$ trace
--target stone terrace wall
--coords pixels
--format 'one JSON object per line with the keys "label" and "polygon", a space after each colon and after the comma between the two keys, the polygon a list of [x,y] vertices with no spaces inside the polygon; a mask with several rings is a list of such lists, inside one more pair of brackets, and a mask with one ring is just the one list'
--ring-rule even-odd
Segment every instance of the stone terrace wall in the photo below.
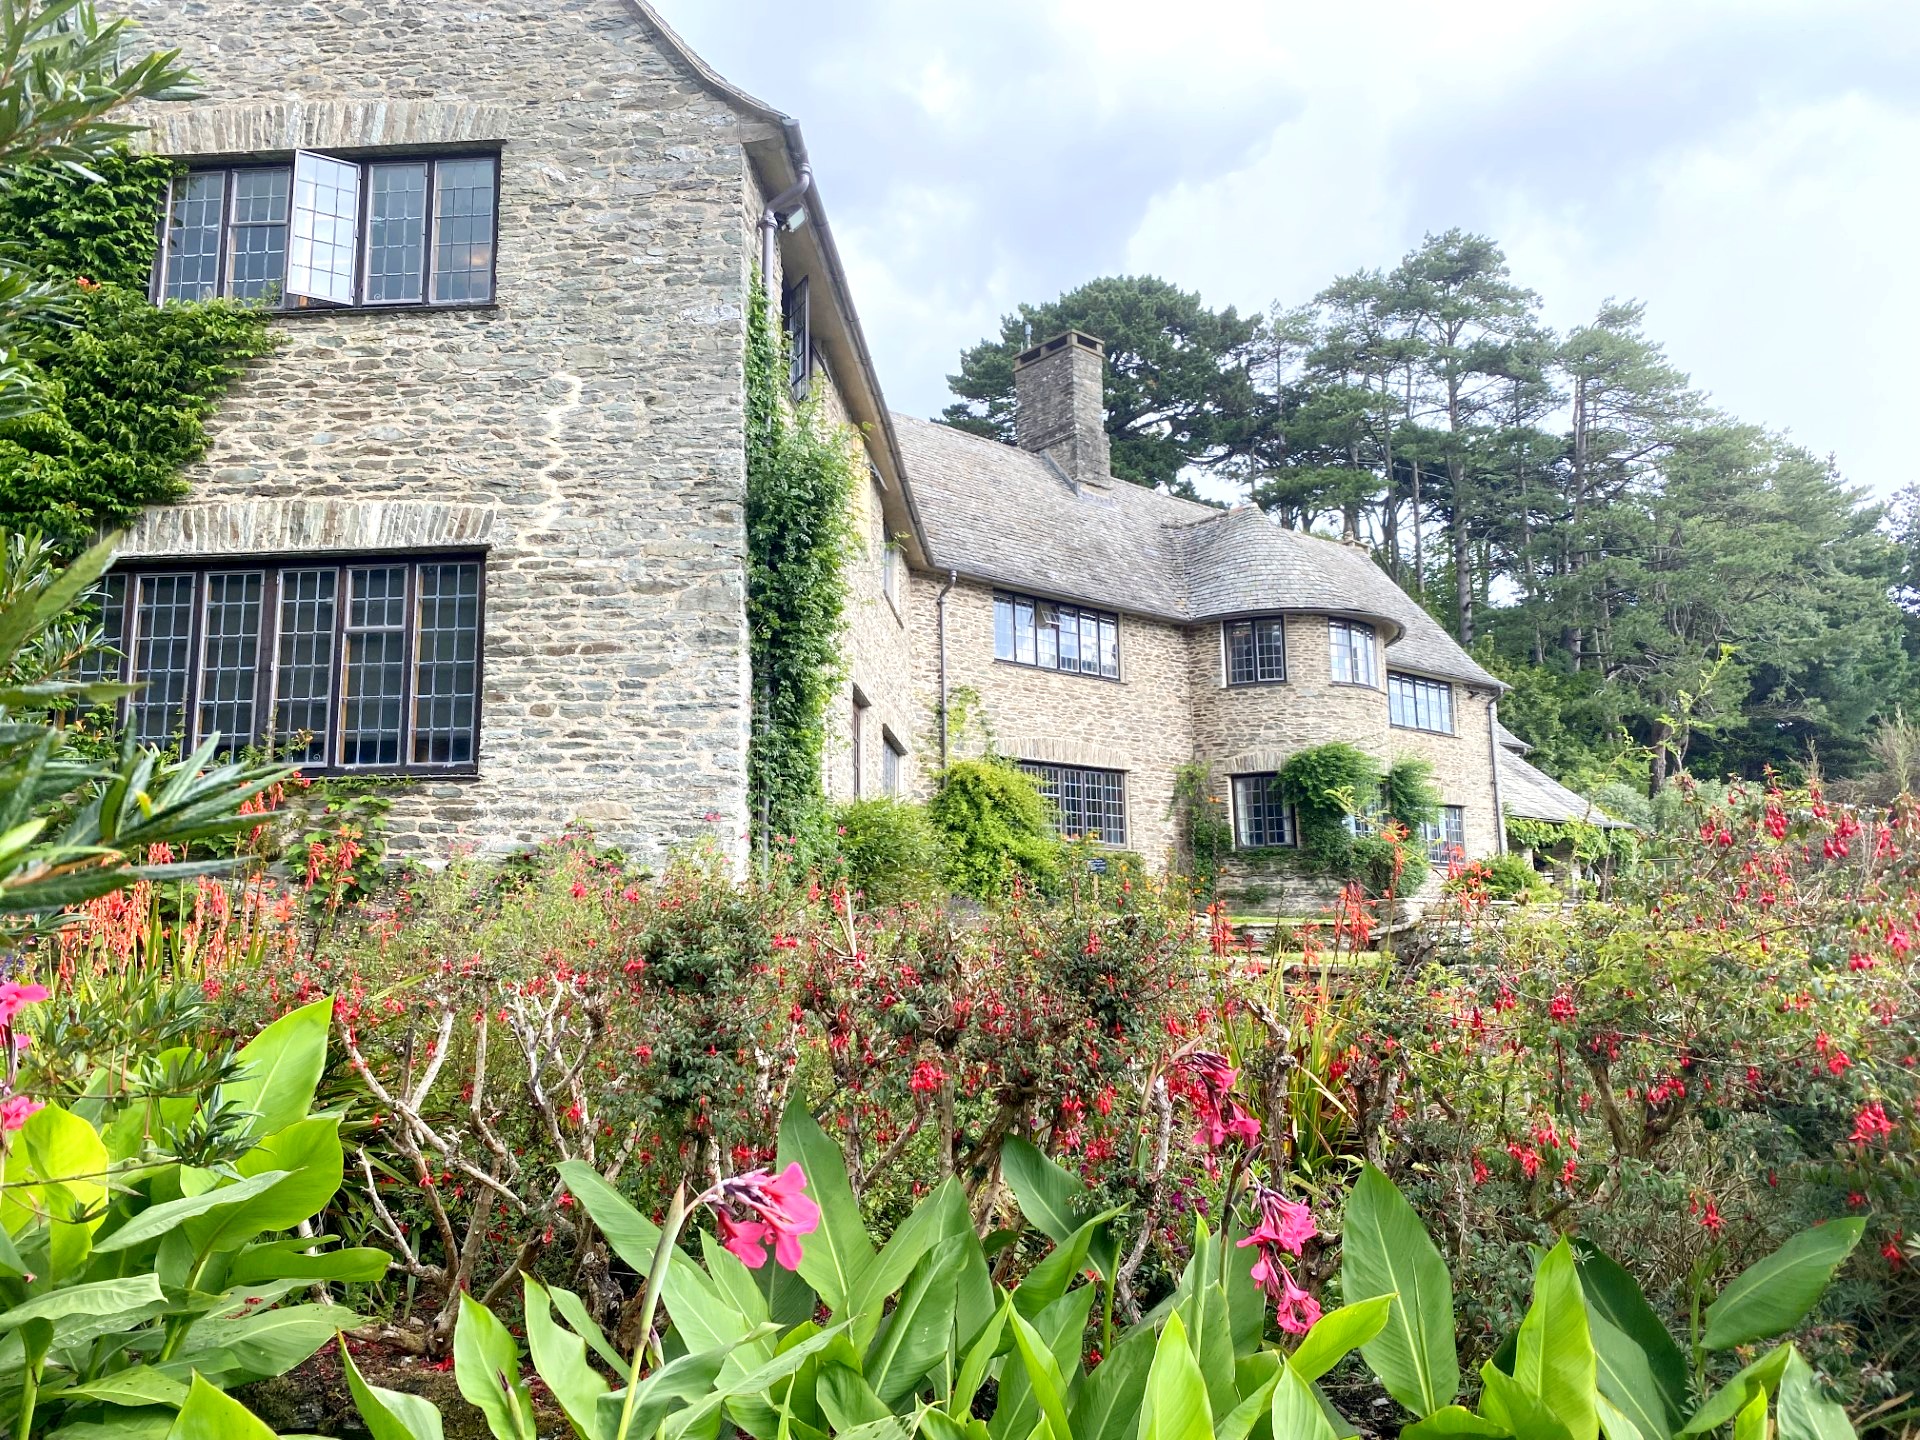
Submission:
{"label": "stone terrace wall", "polygon": [[279,322],[286,344],[240,385],[213,426],[213,452],[192,474],[192,502],[421,499],[484,506],[491,514],[480,778],[433,781],[398,792],[393,829],[403,847],[438,850],[465,843],[496,849],[536,840],[576,817],[647,858],[706,834],[743,856],[748,688],[744,620],[743,348],[753,182],[742,147],[751,127],[670,60],[621,1],[303,0],[126,0],[124,7],[158,42],[182,47],[208,98],[189,106],[154,107],[155,149],[182,156],[463,142],[502,146],[498,305],[479,312],[306,313]]}

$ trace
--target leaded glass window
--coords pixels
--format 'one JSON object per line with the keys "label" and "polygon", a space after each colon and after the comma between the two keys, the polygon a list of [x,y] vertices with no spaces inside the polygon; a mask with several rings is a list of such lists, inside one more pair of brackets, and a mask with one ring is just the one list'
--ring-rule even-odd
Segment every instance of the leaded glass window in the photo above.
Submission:
{"label": "leaded glass window", "polygon": [[1416,676],[1390,672],[1388,678],[1390,721],[1396,726],[1449,734],[1454,733],[1453,706],[1453,689],[1450,683]]}
{"label": "leaded glass window", "polygon": [[1363,623],[1337,619],[1329,621],[1329,634],[1331,657],[1331,677],[1335,682],[1374,686],[1378,684],[1375,632],[1371,626]]}
{"label": "leaded glass window", "polygon": [[995,658],[1038,668],[1094,675],[1112,679],[1120,678],[1118,616],[1007,593],[995,593]]}
{"label": "leaded glass window", "polygon": [[1090,838],[1109,845],[1124,846],[1126,842],[1125,789],[1124,772],[1039,762],[1019,761],[1019,768],[1034,777],[1042,794],[1052,804],[1061,835]]}
{"label": "leaded glass window", "polygon": [[299,151],[292,163],[193,170],[173,182],[155,294],[160,301],[230,297],[288,306],[480,305],[492,301],[498,198],[498,158],[492,155],[363,160]]}
{"label": "leaded glass window", "polygon": [[124,663],[123,643],[127,597],[127,578],[123,573],[105,576],[95,587],[88,598],[96,608],[98,623],[103,639],[102,645],[87,652],[76,668],[76,678],[89,682],[114,682],[120,678]]}
{"label": "leaded glass window", "polygon": [[123,664],[105,656],[88,672],[95,678],[123,678],[140,688],[124,708],[126,722],[143,742],[194,745],[218,733],[230,749],[269,737],[283,757],[313,769],[441,772],[471,768],[477,761],[484,573],[478,558],[454,556],[415,561],[362,562],[119,572],[102,582],[99,601],[106,645],[128,657]]}
{"label": "leaded glass window", "polygon": [[434,300],[441,304],[491,300],[496,207],[495,162],[491,158],[437,162],[436,169]]}
{"label": "leaded glass window", "polygon": [[1296,843],[1291,809],[1279,797],[1277,773],[1269,772],[1232,777],[1234,834],[1236,847],[1246,849],[1292,846]]}
{"label": "leaded glass window", "polygon": [[1436,864],[1449,865],[1458,863],[1465,860],[1464,807],[1448,805],[1440,808],[1438,820],[1421,823],[1421,839],[1427,844],[1429,858]]}
{"label": "leaded glass window", "polygon": [[428,167],[424,161],[370,165],[369,170],[365,299],[368,304],[418,303],[423,297],[426,258],[427,195]]}
{"label": "leaded glass window", "polygon": [[1285,655],[1284,620],[1278,617],[1228,622],[1223,626],[1227,661],[1227,683],[1233,686],[1280,682],[1285,680]]}

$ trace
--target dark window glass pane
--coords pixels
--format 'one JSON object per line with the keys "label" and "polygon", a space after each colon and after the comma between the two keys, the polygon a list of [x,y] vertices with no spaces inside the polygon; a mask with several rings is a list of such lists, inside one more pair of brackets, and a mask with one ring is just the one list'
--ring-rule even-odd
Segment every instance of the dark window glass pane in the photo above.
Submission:
{"label": "dark window glass pane", "polygon": [[206,580],[198,733],[203,740],[217,732],[223,739],[223,752],[244,747],[259,738],[255,717],[264,576],[259,572],[209,574]]}
{"label": "dark window glass pane", "polygon": [[413,761],[422,764],[471,764],[475,753],[475,724],[479,643],[480,567],[474,563],[422,565],[419,570],[419,624],[417,638],[417,683],[414,710]]}
{"label": "dark window glass pane", "polygon": [[1272,773],[1233,777],[1233,794],[1236,843],[1243,848],[1262,848],[1293,845],[1294,841],[1290,809],[1283,804],[1277,792],[1277,776]]}
{"label": "dark window glass pane", "polygon": [[1250,622],[1238,622],[1226,626],[1229,684],[1238,685],[1253,683],[1257,677],[1253,639],[1253,628]]}
{"label": "dark window glass pane", "polygon": [[131,702],[130,713],[134,736],[140,743],[167,744],[182,730],[192,661],[191,641],[194,606],[194,577],[190,574],[142,575],[137,585],[136,622],[132,680],[143,687]]}
{"label": "dark window glass pane", "polygon": [[121,674],[125,640],[124,630],[126,614],[127,576],[117,574],[104,577],[89,596],[97,608],[102,646],[82,656],[75,670],[76,679],[89,682],[110,682],[118,679]]}
{"label": "dark window glass pane", "polygon": [[1014,606],[1010,597],[996,596],[994,604],[995,644],[996,659],[1011,660],[1016,659],[1014,633]]}
{"label": "dark window glass pane", "polygon": [[1101,843],[1118,846],[1126,843],[1124,775],[1117,771],[1022,761],[1019,767],[1035,778],[1038,787],[1054,808],[1060,833],[1067,836],[1094,838]]}
{"label": "dark window glass pane", "polygon": [[427,197],[427,165],[423,162],[373,164],[368,170],[368,228],[365,299],[367,303],[418,302],[423,299]]}
{"label": "dark window glass pane", "polygon": [[227,294],[240,299],[277,298],[284,283],[287,251],[290,169],[235,171],[233,178],[233,202]]}
{"label": "dark window glass pane", "polygon": [[435,168],[436,195],[435,208],[434,300],[444,303],[477,302],[491,299],[495,212],[495,165],[491,159],[438,162]]}
{"label": "dark window glass pane", "polygon": [[297,763],[324,764],[329,760],[327,746],[331,712],[336,635],[338,572],[330,568],[281,571],[273,731],[285,748],[285,758]]}
{"label": "dark window glass pane", "polygon": [[223,171],[193,173],[175,182],[168,222],[162,298],[176,300],[206,299],[216,294],[226,177]]}
{"label": "dark window glass pane", "polygon": [[1282,681],[1285,677],[1284,646],[1284,621],[1279,619],[1255,621],[1254,632],[1256,676],[1260,682]]}
{"label": "dark window glass pane", "polygon": [[1453,734],[1452,687],[1448,683],[1413,676],[1390,674],[1388,680],[1390,719],[1394,725]]}
{"label": "dark window glass pane", "polygon": [[406,687],[405,640],[407,567],[401,566],[357,567],[348,572],[349,593],[342,690],[341,765],[348,767],[396,765],[400,763]]}

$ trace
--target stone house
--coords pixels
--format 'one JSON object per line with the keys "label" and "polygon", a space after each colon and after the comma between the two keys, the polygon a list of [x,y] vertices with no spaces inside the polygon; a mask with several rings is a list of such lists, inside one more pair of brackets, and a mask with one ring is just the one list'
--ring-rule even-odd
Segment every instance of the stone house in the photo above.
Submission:
{"label": "stone house", "polygon": [[1114,481],[1108,472],[1098,340],[1059,336],[1021,360],[1018,446],[999,445],[887,411],[799,127],[708,70],[644,1],[310,0],[125,0],[151,37],[184,50],[206,98],[150,108],[150,145],[186,166],[167,203],[154,299],[249,296],[275,307],[282,342],[230,395],[184,503],[150,512],[128,539],[107,607],[127,677],[145,685],[129,716],[142,736],[307,734],[310,771],[395,776],[394,840],[401,848],[511,850],[578,820],[645,859],[706,838],[743,864],[748,850],[744,354],[749,289],[764,268],[793,340],[795,389],[820,387],[863,438],[870,475],[856,518],[865,552],[851,577],[846,686],[833,719],[826,783],[835,796],[927,793],[945,745],[940,716],[964,692],[1002,751],[1038,772],[1069,826],[1158,861],[1171,849],[1174,772],[1196,758],[1215,767],[1247,847],[1289,844],[1290,818],[1269,800],[1265,781],[1295,749],[1333,739],[1432,760],[1449,808],[1433,844],[1479,855],[1501,846],[1497,684],[1357,549]]}

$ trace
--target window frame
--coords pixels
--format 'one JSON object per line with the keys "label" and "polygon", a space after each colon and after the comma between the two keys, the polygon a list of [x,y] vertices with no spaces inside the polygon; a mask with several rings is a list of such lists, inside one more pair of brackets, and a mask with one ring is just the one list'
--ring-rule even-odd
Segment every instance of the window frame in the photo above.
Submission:
{"label": "window frame", "polygon": [[[1233,830],[1235,850],[1293,849],[1299,846],[1298,825],[1294,807],[1284,803],[1274,792],[1279,777],[1277,772],[1250,772],[1229,776],[1230,818]],[[1263,783],[1279,816],[1284,839],[1276,842],[1270,841],[1257,843],[1247,838],[1247,827],[1242,822],[1242,786]]]}
{"label": "window frame", "polygon": [[[1439,807],[1439,818],[1433,822],[1421,822],[1420,839],[1427,844],[1427,854],[1430,863],[1450,866],[1456,862],[1464,862],[1466,858],[1465,839],[1465,806],[1444,804]],[[1459,837],[1456,841],[1447,833],[1450,819],[1458,822]]]}
{"label": "window frame", "polygon": [[[157,305],[170,303],[167,296],[169,248],[176,186],[194,176],[213,173],[223,174],[219,240],[212,298],[229,298],[235,177],[244,172],[283,170],[287,173],[288,215],[279,298],[266,309],[273,315],[402,311],[475,311],[499,306],[498,262],[500,253],[502,153],[501,149],[465,147],[370,154],[360,151],[294,151],[282,159],[251,159],[202,164],[186,161],[184,170],[168,185],[157,221],[158,239],[149,290],[150,300]],[[301,152],[355,166],[359,172],[352,300],[338,304],[289,296],[286,289],[293,247],[296,163]],[[435,254],[441,222],[438,182],[440,164],[475,161],[491,162],[493,203],[486,299],[440,300],[434,298]],[[371,300],[367,298],[372,199],[371,168],[382,164],[423,164],[426,168],[426,209],[422,239],[420,300]]]}
{"label": "window frame", "polygon": [[[1454,736],[1458,734],[1455,718],[1455,696],[1452,682],[1410,672],[1388,670],[1387,687],[1390,726],[1397,728],[1424,733]],[[1445,694],[1445,727],[1420,723],[1418,696],[1421,692],[1436,692]],[[1397,689],[1408,689],[1412,691],[1404,705],[1398,702]],[[1396,711],[1410,718],[1397,718]]]}
{"label": "window frame", "polygon": [[[1078,676],[1113,683],[1125,683],[1125,673],[1120,616],[1118,612],[1099,610],[1072,603],[1055,601],[1016,591],[996,589],[992,593],[995,662],[1038,671]],[[1075,617],[1075,656],[1081,653],[1080,639],[1086,620],[1093,620],[1095,644],[1104,652],[1104,627],[1112,625],[1114,673],[1105,673],[1103,657],[1098,668],[1089,670],[1078,664],[1070,669],[1059,664],[1061,619],[1069,614]],[[1039,612],[1042,605],[1054,611],[1054,657],[1051,665],[1041,661]],[[1034,659],[1019,659],[1019,612],[1022,605],[1030,609]],[[999,620],[1003,603],[1011,609],[1011,656],[999,653]]]}
{"label": "window frame", "polygon": [[881,794],[887,797],[898,798],[904,791],[906,749],[890,727],[882,725],[882,747]]}
{"label": "window frame", "polygon": [[[1329,655],[1329,674],[1331,683],[1380,690],[1381,654],[1377,627],[1368,622],[1335,616],[1328,619]],[[1342,678],[1334,657],[1345,652],[1351,663],[1352,647],[1350,643],[1343,646],[1336,646],[1335,635],[1343,631],[1350,635],[1363,633],[1368,637],[1369,677],[1365,679]]]}
{"label": "window frame", "polygon": [[[1285,616],[1254,616],[1223,621],[1221,625],[1222,671],[1224,688],[1237,689],[1287,683],[1288,661]],[[1253,655],[1254,679],[1236,679],[1234,675],[1233,631],[1245,627]],[[1271,627],[1279,634],[1278,674],[1261,674],[1260,632],[1263,627]]]}
{"label": "window frame", "polygon": [[789,348],[789,365],[788,384],[790,396],[795,403],[803,401],[810,395],[815,367],[811,329],[809,276],[801,276],[793,285],[782,290],[781,327]]}
{"label": "window frame", "polygon": [[[261,574],[261,627],[254,660],[255,733],[238,743],[255,745],[270,729],[277,708],[283,584],[287,572],[335,572],[332,652],[328,657],[327,726],[324,761],[293,761],[304,776],[415,776],[437,778],[477,778],[483,745],[488,571],[486,552],[464,549],[455,551],[198,556],[176,560],[144,559],[114,568],[103,580],[120,578],[124,584],[118,636],[107,633],[104,644],[116,653],[100,677],[110,683],[132,684],[139,636],[139,581],[144,577],[191,576],[193,604],[189,638],[187,683],[180,702],[186,751],[205,738],[199,725],[205,677],[208,577],[215,574]],[[343,765],[344,682],[350,605],[349,570],[399,566],[407,569],[399,761],[393,764]],[[465,762],[412,761],[418,721],[421,566],[462,564],[476,566],[472,754]],[[128,726],[138,695],[116,701],[117,724]],[[154,743],[170,743],[172,733]]]}
{"label": "window frame", "polygon": [[[1130,809],[1126,770],[1039,760],[1018,759],[1014,764],[1032,779],[1055,811],[1058,833],[1084,839],[1089,838],[1105,848],[1126,849],[1130,829]],[[1104,825],[1096,831],[1071,827],[1060,801],[1049,790],[1050,781],[1058,790],[1058,778],[1068,773],[1084,776],[1095,776],[1112,781],[1117,794],[1119,839],[1110,839]]]}

